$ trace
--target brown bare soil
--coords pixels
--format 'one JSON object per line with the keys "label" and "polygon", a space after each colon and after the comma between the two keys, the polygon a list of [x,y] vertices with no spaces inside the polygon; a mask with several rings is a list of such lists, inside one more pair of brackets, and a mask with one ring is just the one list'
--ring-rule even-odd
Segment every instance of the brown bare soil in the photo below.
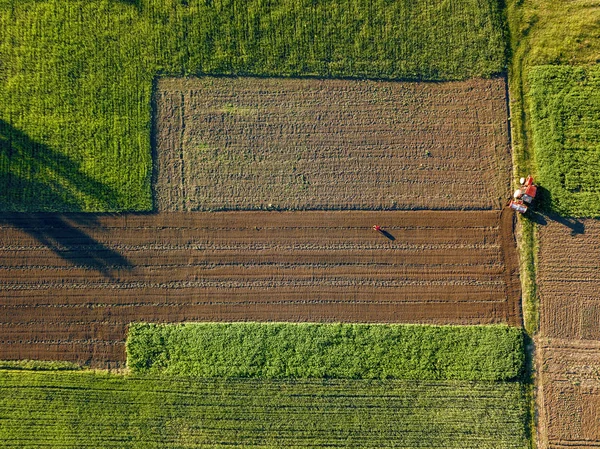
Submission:
{"label": "brown bare soil", "polygon": [[155,97],[156,161],[155,186],[156,204],[159,211],[288,209],[500,209],[509,195],[511,164],[507,118],[506,84],[504,79],[470,80],[462,82],[426,83],[302,79],[205,78],[190,79],[160,79]]}
{"label": "brown bare soil", "polygon": [[540,299],[540,337],[538,342],[537,365],[539,373],[539,383],[538,396],[540,448],[583,448],[600,447],[600,220],[580,220],[557,218],[557,222],[550,218],[547,225],[540,228],[539,267],[537,276]]}
{"label": "brown bare soil", "polygon": [[[512,213],[507,210],[467,212],[437,211],[398,212],[266,212],[166,213],[151,215],[11,215],[0,226],[0,359],[61,359],[115,367],[125,360],[124,341],[128,322],[235,321],[242,320],[287,321],[406,322],[471,324],[482,323],[520,323],[520,299]],[[374,223],[384,227],[386,234],[371,230]]]}
{"label": "brown bare soil", "polygon": [[[538,281],[541,304],[541,331],[544,336],[558,338],[600,340],[600,220],[589,219],[566,224],[550,220],[540,231],[540,244]],[[576,232],[572,231],[576,226]]]}
{"label": "brown bare soil", "polygon": [[542,436],[540,443],[541,448],[581,448],[600,447],[600,341],[581,340],[545,339],[537,343],[542,359],[540,377],[542,409],[540,416],[540,424]]}

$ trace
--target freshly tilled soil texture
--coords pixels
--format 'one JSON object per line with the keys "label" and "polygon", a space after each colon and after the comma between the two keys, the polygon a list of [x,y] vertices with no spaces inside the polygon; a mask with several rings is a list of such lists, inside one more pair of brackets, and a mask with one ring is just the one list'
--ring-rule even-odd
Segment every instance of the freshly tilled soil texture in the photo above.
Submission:
{"label": "freshly tilled soil texture", "polygon": [[541,406],[539,415],[540,447],[546,448],[585,447],[600,447],[600,341],[584,340],[540,339],[537,350],[540,352],[538,401]]}
{"label": "freshly tilled soil texture", "polygon": [[[165,322],[198,321],[318,321],[452,323],[457,324],[520,323],[519,287],[512,212],[508,211],[469,211],[357,212],[349,211],[174,213],[147,215],[14,215],[4,217],[0,230],[0,359],[55,359],[85,362],[98,366],[117,366],[125,361],[124,342],[128,323],[136,321]],[[384,227],[384,234],[371,230],[374,223]]]}
{"label": "freshly tilled soil texture", "polygon": [[537,341],[538,397],[539,421],[539,448],[600,447],[600,220],[567,218],[555,216],[546,216],[541,219],[542,225],[539,232],[539,260],[537,277],[540,300],[540,336]]}
{"label": "freshly tilled soil texture", "polygon": [[504,79],[476,79],[459,82],[431,83],[300,79],[203,77],[187,79],[160,79],[154,100],[156,148],[155,197],[159,211],[185,210],[312,209],[501,209],[510,193],[511,160],[507,116],[506,84]]}
{"label": "freshly tilled soil texture", "polygon": [[600,340],[600,220],[555,218],[548,217],[547,224],[540,228],[540,244],[538,278],[541,307],[541,331],[544,336],[555,338]]}

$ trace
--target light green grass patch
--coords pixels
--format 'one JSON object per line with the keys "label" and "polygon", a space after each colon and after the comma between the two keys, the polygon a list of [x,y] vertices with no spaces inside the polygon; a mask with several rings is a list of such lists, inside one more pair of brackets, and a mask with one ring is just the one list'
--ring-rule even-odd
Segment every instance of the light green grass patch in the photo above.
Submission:
{"label": "light green grass patch", "polygon": [[79,365],[75,363],[63,361],[49,361],[27,360],[0,361],[0,370],[22,370],[45,371],[77,370],[82,369]]}
{"label": "light green grass patch", "polygon": [[554,66],[539,66],[530,70],[528,78],[530,86],[530,105],[532,137],[539,184],[546,190],[545,206],[563,215],[582,217],[600,217],[600,66],[582,67]]}
{"label": "light green grass patch", "polygon": [[527,448],[526,408],[524,387],[518,383],[436,381],[308,380],[199,380],[120,376],[93,372],[17,372],[0,370],[0,440],[5,447],[140,448],[305,448],[435,448]]}
{"label": "light green grass patch", "polygon": [[523,370],[524,354],[522,330],[506,326],[445,326],[411,325],[248,323],[200,323],[163,325],[138,323],[130,325],[127,342],[128,367],[134,372],[184,376],[240,378],[317,378],[447,380],[509,380],[519,378]]}
{"label": "light green grass patch", "polygon": [[154,77],[211,74],[274,76],[304,76],[442,80],[489,76],[505,69],[506,49],[500,5],[496,0],[290,0],[127,0],[0,0],[0,210],[35,211],[110,211],[151,209],[151,148],[152,110],[151,99]]}

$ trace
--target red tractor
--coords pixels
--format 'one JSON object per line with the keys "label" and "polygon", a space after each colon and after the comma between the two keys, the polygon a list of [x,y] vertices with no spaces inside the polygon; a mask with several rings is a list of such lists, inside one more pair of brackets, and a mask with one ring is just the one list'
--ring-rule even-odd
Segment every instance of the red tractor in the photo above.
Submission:
{"label": "red tractor", "polygon": [[529,207],[533,206],[537,193],[537,187],[534,183],[533,177],[530,175],[525,178],[520,178],[520,188],[515,191],[512,199],[509,204],[510,208],[522,214],[526,213]]}

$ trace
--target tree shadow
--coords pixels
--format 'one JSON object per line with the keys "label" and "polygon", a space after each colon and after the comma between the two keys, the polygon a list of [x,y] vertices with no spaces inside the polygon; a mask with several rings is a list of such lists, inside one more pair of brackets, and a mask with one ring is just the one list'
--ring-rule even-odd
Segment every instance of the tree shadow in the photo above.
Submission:
{"label": "tree shadow", "polygon": [[0,210],[21,212],[30,211],[66,211],[70,212],[81,211],[86,200],[91,200],[105,210],[115,210],[119,208],[119,195],[117,191],[87,175],[81,168],[81,164],[41,143],[34,140],[5,121],[0,118]]}
{"label": "tree shadow", "polygon": [[538,192],[539,210],[534,210],[530,209],[527,213],[528,218],[535,223],[544,226],[550,221],[558,223],[570,229],[571,231],[571,235],[583,234],[585,231],[585,227],[584,223],[576,218],[563,216],[552,211],[551,206],[552,202],[550,192],[546,189],[544,187],[538,186]]}
{"label": "tree shadow", "polygon": [[91,200],[109,210],[117,208],[119,203],[119,195],[115,190],[92,178],[83,172],[79,163],[41,143],[37,142],[5,121],[0,119],[0,210],[5,212],[0,213],[0,224],[18,228],[35,238],[41,244],[47,247],[62,258],[78,265],[89,266],[110,278],[110,271],[116,267],[130,269],[131,265],[122,255],[91,238],[79,226],[100,226],[97,214],[23,213],[31,211],[81,211],[86,200]]}

